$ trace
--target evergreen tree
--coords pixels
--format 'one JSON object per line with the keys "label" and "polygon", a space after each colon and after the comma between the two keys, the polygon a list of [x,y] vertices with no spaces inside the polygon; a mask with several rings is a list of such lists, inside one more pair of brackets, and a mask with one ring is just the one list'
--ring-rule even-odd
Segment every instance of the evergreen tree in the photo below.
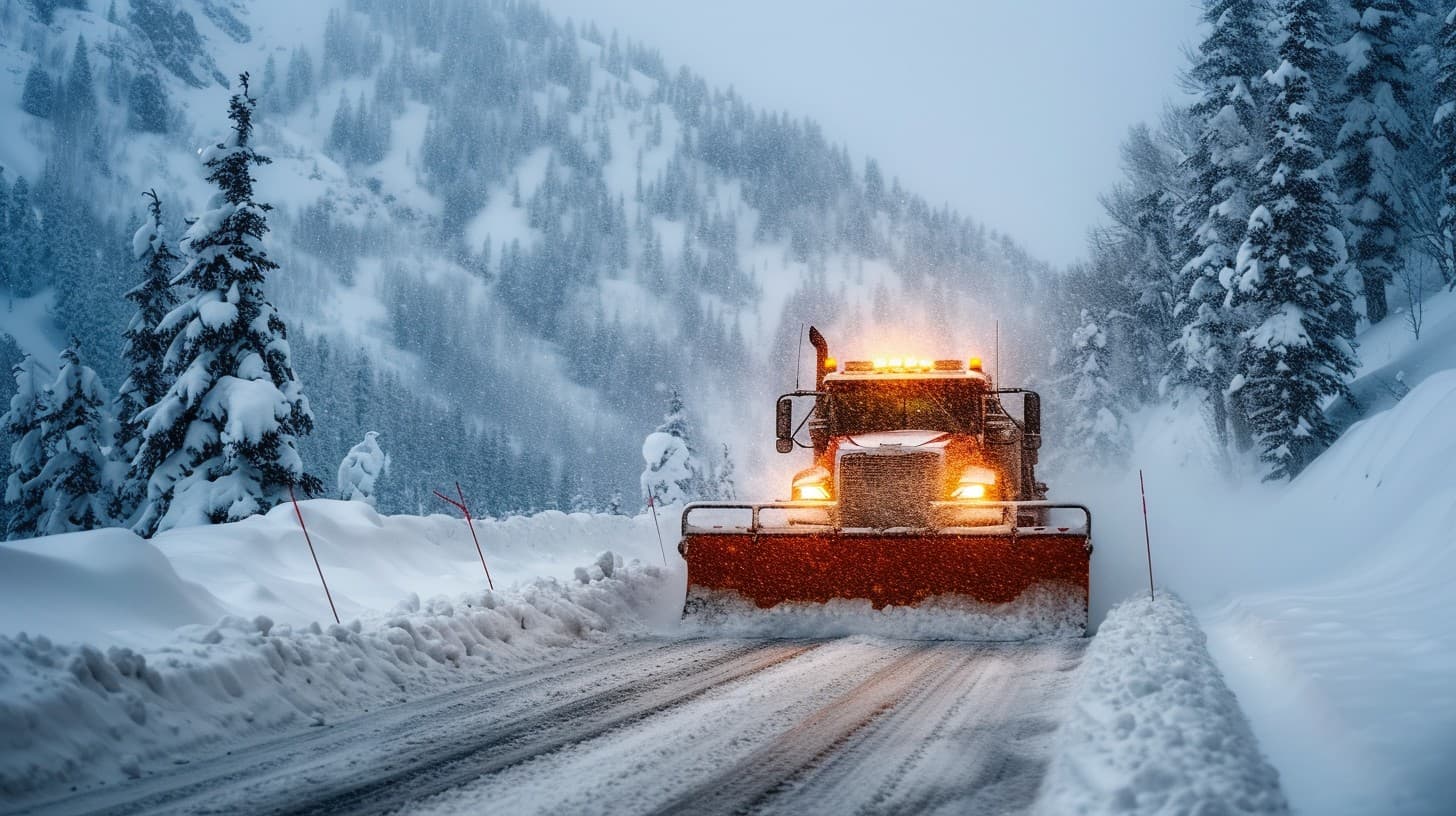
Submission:
{"label": "evergreen tree", "polygon": [[255,100],[248,93],[248,74],[240,75],[241,92],[231,97],[229,116],[233,124],[227,140],[203,152],[209,180],[218,188],[209,209],[193,222],[182,242],[191,260],[175,281],[196,293],[164,319],[158,330],[177,333],[168,350],[167,365],[178,377],[161,401],[142,413],[147,425],[136,461],[141,470],[151,472],[147,498],[134,528],[145,535],[176,526],[236,520],[261,512],[287,499],[292,487],[311,495],[322,490],[318,479],[304,472],[297,439],[313,430],[313,416],[290,360],[286,326],[264,294],[267,273],[277,268],[262,246],[269,206],[254,201],[251,167],[269,162],[251,146]]}
{"label": "evergreen tree", "polygon": [[730,501],[737,499],[737,494],[735,474],[735,465],[730,453],[729,447],[725,442],[722,446],[722,463],[716,474],[716,496],[719,500]]}
{"label": "evergreen tree", "polygon": [[1190,238],[1180,259],[1174,317],[1180,328],[1173,349],[1172,382],[1200,390],[1212,408],[1213,422],[1219,438],[1226,443],[1231,429],[1239,446],[1246,444],[1242,408],[1224,398],[1239,352],[1246,319],[1229,305],[1227,287],[1251,212],[1250,195],[1257,181],[1256,167],[1263,149],[1259,78],[1268,64],[1262,4],[1256,0],[1205,0],[1204,21],[1211,26],[1189,75],[1199,94],[1190,111],[1198,124],[1197,146],[1185,163],[1190,189],[1178,213],[1180,232]]}
{"label": "evergreen tree", "polygon": [[668,409],[663,421],[655,430],[662,433],[666,433],[686,441],[691,449],[693,445],[691,439],[692,431],[679,390],[675,388],[671,393]]}
{"label": "evergreen tree", "polygon": [[66,78],[65,97],[66,118],[79,127],[87,125],[93,121],[97,112],[97,101],[94,88],[94,76],[91,68],[86,40],[83,34],[78,39],[71,66]]}
{"label": "evergreen tree", "polygon": [[50,389],[49,406],[43,418],[41,443],[44,450],[44,465],[33,481],[43,485],[44,514],[38,523],[39,533],[47,535],[95,529],[109,524],[114,474],[106,451],[111,446],[113,421],[106,409],[109,398],[96,373],[80,361],[78,341],[74,340],[61,354],[59,375]]}
{"label": "evergreen tree", "polygon": [[170,113],[165,91],[158,76],[154,73],[148,72],[140,74],[133,79],[128,96],[128,127],[136,132],[168,133]]}
{"label": "evergreen tree", "polygon": [[1326,172],[1327,145],[1321,139],[1329,130],[1318,120],[1322,107],[1317,78],[1327,41],[1323,26],[1324,0],[1283,0],[1281,7],[1280,65],[1265,76],[1275,90],[1268,155],[1261,166],[1262,183],[1245,242],[1240,251],[1233,298],[1249,304],[1261,320],[1246,333],[1235,386],[1240,388],[1271,479],[1292,477],[1335,437],[1322,411],[1327,397],[1344,393],[1355,366],[1350,333],[1354,324],[1351,297],[1341,281],[1346,261],[1335,192]]}
{"label": "evergreen tree", "polygon": [[1435,93],[1437,106],[1433,118],[1433,132],[1439,176],[1437,202],[1439,209],[1438,220],[1442,274],[1449,287],[1456,287],[1456,8],[1442,18],[1436,52],[1437,70]]}
{"label": "evergreen tree", "polygon": [[145,499],[149,474],[138,467],[137,456],[145,425],[139,416],[145,409],[160,402],[167,393],[170,383],[165,364],[167,350],[173,339],[172,333],[159,331],[159,327],[179,301],[171,285],[177,258],[163,237],[161,203],[155,191],[148,191],[148,216],[132,238],[133,257],[141,264],[141,281],[125,294],[137,306],[124,334],[123,356],[129,367],[129,374],[118,390],[116,405],[118,424],[116,457],[129,465],[129,471],[118,493],[118,502],[113,514],[119,521],[129,519]]}
{"label": "evergreen tree", "polygon": [[39,222],[32,207],[30,188],[26,179],[22,176],[17,179],[10,192],[8,206],[7,229],[9,248],[5,276],[14,296],[26,297],[33,294],[37,278],[44,260],[44,246]]}
{"label": "evergreen tree", "polygon": [[13,292],[12,273],[11,266],[13,262],[12,257],[11,237],[9,225],[9,210],[10,188],[5,176],[4,168],[0,166],[0,288]]}
{"label": "evergreen tree", "polygon": [[25,112],[42,119],[50,118],[54,112],[55,96],[55,83],[48,73],[37,62],[31,68],[27,75],[22,96],[21,107]]}
{"label": "evergreen tree", "polygon": [[342,163],[352,162],[358,123],[355,118],[351,104],[346,96],[342,95],[331,125],[327,148],[330,153]]}
{"label": "evergreen tree", "polygon": [[49,410],[50,397],[38,365],[28,353],[12,370],[16,392],[11,399],[8,412],[0,420],[10,441],[10,472],[7,478],[5,499],[10,511],[6,533],[8,539],[32,538],[40,534],[40,523],[46,509],[43,500],[43,485],[38,478],[45,465],[45,451],[42,441],[44,416]]}
{"label": "evergreen tree", "polygon": [[1110,381],[1106,361],[1109,354],[1107,334],[1102,325],[1103,321],[1095,318],[1089,309],[1081,309],[1078,328],[1072,332],[1064,363],[1066,373],[1061,380],[1065,410],[1070,414],[1063,436],[1071,453],[1080,459],[1105,463],[1119,461],[1129,453],[1131,433],[1122,418],[1122,400]]}
{"label": "evergreen tree", "polygon": [[289,111],[296,109],[301,103],[312,96],[314,91],[314,71],[311,56],[306,48],[300,47],[292,54],[286,76],[287,107]]}
{"label": "evergreen tree", "polygon": [[1349,39],[1340,49],[1346,60],[1340,104],[1343,114],[1335,155],[1336,178],[1348,228],[1349,261],[1362,279],[1366,318],[1373,324],[1383,320],[1387,313],[1386,287],[1403,264],[1402,252],[1407,242],[1406,207],[1402,195],[1401,164],[1411,141],[1411,123],[1407,108],[1411,88],[1401,39],[1415,12],[1410,0],[1349,0]]}

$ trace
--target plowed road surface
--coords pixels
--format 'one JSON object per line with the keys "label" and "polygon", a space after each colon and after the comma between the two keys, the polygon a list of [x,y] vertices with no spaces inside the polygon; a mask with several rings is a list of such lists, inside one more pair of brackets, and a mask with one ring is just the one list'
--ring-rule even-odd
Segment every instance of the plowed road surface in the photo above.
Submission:
{"label": "plowed road surface", "polygon": [[1044,771],[1049,743],[1086,644],[1082,641],[982,644],[848,638],[828,641],[648,640],[603,647],[554,664],[259,744],[120,786],[77,794],[41,808],[43,813],[257,813],[262,814],[425,813],[1018,813],[1030,806]]}

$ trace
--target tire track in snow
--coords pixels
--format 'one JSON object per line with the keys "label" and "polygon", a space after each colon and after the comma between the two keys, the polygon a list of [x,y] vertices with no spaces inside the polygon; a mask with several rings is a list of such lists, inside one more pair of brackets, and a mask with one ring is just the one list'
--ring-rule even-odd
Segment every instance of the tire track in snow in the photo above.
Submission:
{"label": "tire track in snow", "polygon": [[939,649],[933,647],[905,656],[878,671],[823,706],[766,745],[761,746],[745,758],[695,786],[654,812],[660,814],[735,814],[748,811],[806,767],[835,750],[880,717],[896,709],[907,698],[917,695],[924,685],[942,685],[944,676],[961,665],[947,662]]}
{"label": "tire track in snow", "polygon": [[575,744],[405,808],[412,815],[495,811],[526,814],[739,813],[1014,813],[1026,810],[1036,795],[1054,729],[1085,646],[1085,641],[1019,644],[903,642],[851,638],[834,641],[809,654],[587,742]]}
{"label": "tire track in snow", "polygon": [[[916,681],[931,658],[925,651],[934,644],[848,637],[825,643],[813,652],[734,683],[722,685],[696,699],[600,737],[521,764],[407,808],[411,814],[443,814],[480,812],[604,814],[650,813],[683,799],[690,810],[702,807],[691,799],[707,779],[713,779],[810,719],[821,743],[834,743],[827,731],[850,732],[878,709],[869,702],[829,719],[819,712],[841,697],[863,702],[868,688],[883,693]],[[894,697],[890,694],[875,702],[883,704]]]}
{"label": "tire track in snow", "polygon": [[960,644],[959,655],[923,694],[871,724],[854,742],[799,777],[762,810],[768,813],[797,813],[809,808],[823,812],[879,814],[941,812],[990,814],[1023,812],[1033,804],[1045,767],[1050,736],[1059,718],[1058,701],[1065,696],[1086,645],[1085,640],[1034,644]]}
{"label": "tire track in snow", "polygon": [[[499,720],[630,682],[646,682],[673,672],[691,671],[711,662],[736,659],[755,650],[757,643],[694,641],[636,641],[602,647],[494,679],[358,715],[322,729],[312,729],[262,741],[132,782],[35,803],[14,813],[79,814],[141,814],[238,809],[254,812],[253,789],[311,780],[346,762],[356,770],[343,772],[350,777],[374,758],[387,764],[401,761],[401,755],[444,742],[474,737]],[[424,722],[438,724],[423,739],[415,733]]]}
{"label": "tire track in snow", "polygon": [[726,654],[665,675],[659,672],[597,693],[573,698],[563,704],[485,727],[470,740],[451,746],[430,738],[421,743],[427,748],[409,761],[387,770],[370,768],[366,779],[350,780],[336,775],[302,790],[293,786],[272,796],[249,795],[246,808],[251,813],[297,816],[346,812],[357,814],[393,812],[416,800],[448,790],[525,761],[598,736],[694,698],[720,685],[742,679],[805,654],[819,644],[796,642],[770,643],[738,643]]}

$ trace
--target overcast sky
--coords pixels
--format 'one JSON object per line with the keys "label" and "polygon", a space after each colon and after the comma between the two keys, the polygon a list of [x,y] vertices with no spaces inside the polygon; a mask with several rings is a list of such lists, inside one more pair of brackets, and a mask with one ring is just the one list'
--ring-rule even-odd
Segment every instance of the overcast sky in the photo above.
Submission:
{"label": "overcast sky", "polygon": [[733,85],[752,105],[818,119],[830,140],[847,145],[854,157],[876,156],[885,172],[937,205],[943,202],[1017,238],[1036,256],[1061,264],[1082,257],[1087,229],[1101,218],[1097,195],[1119,179],[1118,145],[1131,123],[1156,120],[1166,100],[1180,98],[1177,76],[1185,64],[1184,47],[1196,43],[1198,10],[1193,0],[738,0],[729,3],[679,0],[543,0],[558,17],[596,21],[606,35],[612,30],[660,49],[670,68],[684,63],[715,86]]}

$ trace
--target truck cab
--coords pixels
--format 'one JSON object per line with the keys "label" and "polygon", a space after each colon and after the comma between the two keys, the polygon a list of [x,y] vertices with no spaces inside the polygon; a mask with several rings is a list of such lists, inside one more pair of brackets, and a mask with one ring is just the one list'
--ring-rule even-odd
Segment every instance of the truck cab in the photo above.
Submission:
{"label": "truck cab", "polygon": [[[977,358],[936,359],[902,356],[840,362],[831,357],[821,335],[811,330],[817,353],[816,390],[793,392],[780,397],[777,414],[777,450],[787,453],[804,446],[813,450],[813,464],[793,477],[791,501],[821,510],[822,522],[843,528],[922,528],[1004,523],[1003,512],[987,502],[1039,501],[1046,497],[1046,486],[1036,480],[1035,469],[1040,441],[1040,399],[1033,391],[996,389]],[[1021,419],[1008,413],[1001,396],[1020,395]],[[803,420],[795,424],[795,401],[814,400]],[[801,442],[805,425],[809,443]],[[1023,523],[1037,523],[1030,513]]]}

